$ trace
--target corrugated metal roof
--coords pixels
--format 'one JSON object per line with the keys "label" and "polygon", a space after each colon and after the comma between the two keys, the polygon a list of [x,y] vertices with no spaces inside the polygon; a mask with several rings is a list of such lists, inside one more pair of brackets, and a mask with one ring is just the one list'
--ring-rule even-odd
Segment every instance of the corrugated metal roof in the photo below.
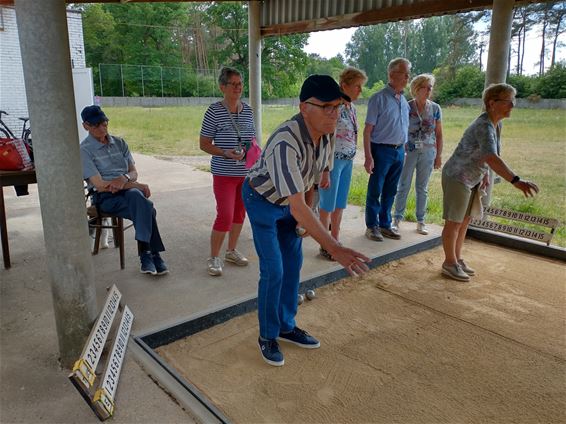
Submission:
{"label": "corrugated metal roof", "polygon": [[[317,31],[324,30],[368,25],[384,22],[418,18],[491,8],[494,0],[262,0],[261,15],[261,32],[263,36]],[[552,0],[533,1],[525,0],[515,0],[516,5],[532,2],[543,2]]]}

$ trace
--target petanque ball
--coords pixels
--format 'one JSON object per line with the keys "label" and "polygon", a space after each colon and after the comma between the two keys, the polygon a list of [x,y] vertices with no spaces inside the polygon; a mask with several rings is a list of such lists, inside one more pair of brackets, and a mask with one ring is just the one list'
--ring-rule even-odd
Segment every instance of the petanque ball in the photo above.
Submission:
{"label": "petanque ball", "polygon": [[314,290],[308,290],[306,293],[306,298],[309,300],[313,300],[316,296],[316,295]]}
{"label": "petanque ball", "polygon": [[298,305],[301,305],[304,301],[305,299],[303,294],[299,294],[298,297]]}

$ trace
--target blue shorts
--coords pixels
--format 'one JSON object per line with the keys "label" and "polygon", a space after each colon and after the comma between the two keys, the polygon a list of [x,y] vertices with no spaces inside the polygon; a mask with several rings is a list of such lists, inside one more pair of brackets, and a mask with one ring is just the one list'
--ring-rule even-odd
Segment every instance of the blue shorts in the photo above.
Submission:
{"label": "blue shorts", "polygon": [[327,189],[319,189],[320,207],[327,212],[331,213],[336,209],[346,209],[353,169],[353,160],[348,160],[338,159],[334,158],[334,166],[330,174],[330,187]]}

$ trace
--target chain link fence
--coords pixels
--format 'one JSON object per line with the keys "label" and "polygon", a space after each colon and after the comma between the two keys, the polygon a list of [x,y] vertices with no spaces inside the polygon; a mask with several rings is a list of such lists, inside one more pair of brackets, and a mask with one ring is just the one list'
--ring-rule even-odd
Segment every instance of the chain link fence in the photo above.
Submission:
{"label": "chain link fence", "polygon": [[185,67],[177,67],[119,64],[100,64],[94,70],[94,82],[96,94],[100,96],[137,97],[221,97],[222,95],[218,87],[217,80],[218,71],[211,69],[197,69]]}

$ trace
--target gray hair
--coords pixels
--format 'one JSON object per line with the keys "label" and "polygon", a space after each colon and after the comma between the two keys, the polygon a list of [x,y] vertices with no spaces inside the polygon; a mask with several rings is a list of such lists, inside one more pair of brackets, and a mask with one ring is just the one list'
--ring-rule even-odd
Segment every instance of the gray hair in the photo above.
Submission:
{"label": "gray hair", "polygon": [[495,84],[491,84],[486,88],[484,90],[482,94],[482,99],[487,110],[489,105],[489,101],[499,99],[502,94],[512,94],[512,96],[516,96],[516,89],[512,86],[508,84],[504,83],[499,83]]}
{"label": "gray hair", "polygon": [[426,84],[431,84],[429,85],[434,86],[435,82],[435,78],[434,75],[430,74],[421,74],[416,76],[411,80],[410,85],[410,91],[412,96],[415,97],[417,93],[418,90]]}
{"label": "gray hair", "polygon": [[218,83],[221,85],[227,85],[231,77],[235,75],[241,78],[242,78],[242,75],[237,69],[229,67],[223,67],[220,72],[220,74],[218,78]]}
{"label": "gray hair", "polygon": [[390,73],[394,70],[401,64],[406,64],[409,69],[411,68],[411,62],[407,59],[398,57],[391,60],[388,65],[388,73]]}

